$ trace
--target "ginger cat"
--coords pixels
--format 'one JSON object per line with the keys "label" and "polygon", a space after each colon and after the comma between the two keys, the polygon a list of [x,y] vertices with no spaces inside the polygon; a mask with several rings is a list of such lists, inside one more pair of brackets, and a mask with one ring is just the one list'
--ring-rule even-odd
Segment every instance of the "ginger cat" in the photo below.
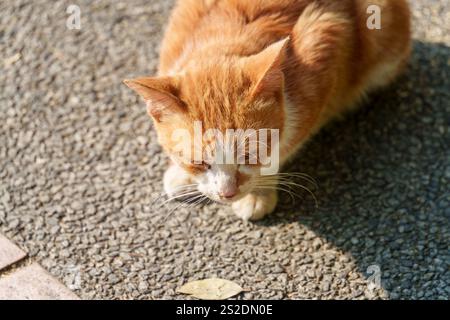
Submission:
{"label": "ginger cat", "polygon": [[[201,121],[203,131],[213,129],[223,133],[228,129],[279,129],[279,142],[276,146],[281,165],[291,158],[308,139],[330,120],[355,106],[367,92],[388,84],[396,77],[405,65],[410,52],[410,15],[407,0],[179,0],[172,14],[162,47],[158,76],[125,80],[126,84],[146,100],[148,114],[153,118],[160,143],[171,158],[171,163],[164,177],[164,188],[168,195],[174,198],[185,196],[205,197],[231,205],[236,215],[245,220],[258,220],[273,211],[277,203],[277,180],[287,177],[276,172],[266,177],[261,175],[260,163],[214,163],[211,145],[218,146],[214,139],[201,138],[201,147],[185,142],[186,151],[201,148],[202,161],[194,161],[191,154],[188,158],[178,150],[172,134],[179,128],[193,135],[195,122]],[[370,15],[367,10],[370,5],[377,5],[381,10],[381,29],[368,29],[367,22]]]}

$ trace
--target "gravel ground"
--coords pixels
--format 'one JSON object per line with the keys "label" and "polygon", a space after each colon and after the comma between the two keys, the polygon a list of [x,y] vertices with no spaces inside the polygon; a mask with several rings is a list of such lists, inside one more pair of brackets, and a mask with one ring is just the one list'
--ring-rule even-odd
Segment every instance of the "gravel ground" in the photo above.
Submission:
{"label": "gravel ground", "polygon": [[[305,149],[289,169],[309,173],[319,182],[317,209],[308,193],[299,193],[303,200],[293,203],[284,195],[275,214],[258,224],[242,223],[226,208],[216,205],[177,208],[178,204],[162,204],[161,178],[167,160],[156,143],[155,135],[141,100],[121,83],[122,79],[155,72],[162,31],[173,3],[165,0],[107,1],[75,1],[81,8],[82,30],[68,30],[66,24],[68,1],[2,1],[0,5],[0,123],[0,231],[29,252],[31,259],[39,262],[83,298],[143,299],[182,298],[175,290],[186,281],[216,276],[235,281],[249,290],[237,298],[293,299],[298,298],[354,298],[449,299],[450,186],[450,82],[450,6],[447,0],[414,0],[414,53],[407,73],[391,88],[373,95],[362,109],[323,130]],[[381,276],[381,289],[369,290],[369,285]]]}

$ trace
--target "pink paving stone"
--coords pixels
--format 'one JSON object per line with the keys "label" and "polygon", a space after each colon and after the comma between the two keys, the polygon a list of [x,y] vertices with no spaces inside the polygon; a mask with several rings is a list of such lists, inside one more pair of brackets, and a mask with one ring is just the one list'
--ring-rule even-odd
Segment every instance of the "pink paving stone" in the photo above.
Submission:
{"label": "pink paving stone", "polygon": [[13,264],[19,261],[25,257],[26,253],[13,243],[1,234],[0,235],[0,270]]}
{"label": "pink paving stone", "polygon": [[79,298],[61,283],[46,271],[37,263],[32,264],[0,278],[0,300],[78,300]]}

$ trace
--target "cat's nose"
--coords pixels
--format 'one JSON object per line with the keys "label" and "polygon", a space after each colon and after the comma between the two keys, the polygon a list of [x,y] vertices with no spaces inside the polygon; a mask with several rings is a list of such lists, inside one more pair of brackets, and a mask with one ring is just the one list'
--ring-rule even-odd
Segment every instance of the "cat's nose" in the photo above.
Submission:
{"label": "cat's nose", "polygon": [[224,199],[231,199],[236,196],[237,192],[237,187],[235,186],[231,187],[228,187],[223,189],[219,192],[219,196]]}

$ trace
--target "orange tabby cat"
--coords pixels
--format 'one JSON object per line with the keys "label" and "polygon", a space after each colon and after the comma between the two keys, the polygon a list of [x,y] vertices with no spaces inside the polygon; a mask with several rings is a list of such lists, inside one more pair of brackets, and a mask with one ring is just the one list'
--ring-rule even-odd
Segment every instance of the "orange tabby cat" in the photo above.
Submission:
{"label": "orange tabby cat", "polygon": [[[179,0],[173,12],[163,43],[158,77],[145,77],[124,81],[146,100],[148,113],[153,118],[160,143],[173,161],[164,177],[164,187],[167,193],[175,198],[184,195],[204,195],[214,200],[230,204],[237,215],[245,220],[256,220],[273,211],[277,202],[276,184],[277,174],[261,177],[260,164],[217,164],[209,157],[200,162],[187,159],[175,148],[180,143],[173,140],[173,133],[180,128],[193,135],[195,121],[201,121],[203,131],[213,128],[222,132],[228,129],[278,129],[280,137],[278,148],[280,163],[284,163],[316,132],[328,121],[356,105],[367,92],[390,83],[403,68],[410,52],[410,17],[407,0]],[[367,22],[370,16],[367,8],[375,4],[381,11],[381,29],[369,29]],[[201,152],[215,142],[202,137]],[[199,148],[188,141],[187,149]]]}

